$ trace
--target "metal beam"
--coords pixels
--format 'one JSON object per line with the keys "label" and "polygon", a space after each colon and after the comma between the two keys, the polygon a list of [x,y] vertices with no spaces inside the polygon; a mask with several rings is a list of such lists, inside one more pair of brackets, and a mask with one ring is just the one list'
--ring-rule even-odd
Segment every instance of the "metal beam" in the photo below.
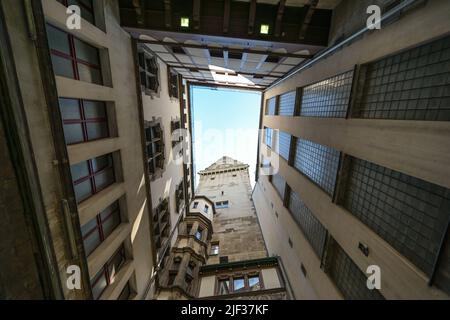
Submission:
{"label": "metal beam", "polygon": [[171,28],[172,26],[172,17],[171,4],[171,0],[164,0],[164,4],[165,12],[164,10],[165,16],[165,25],[167,28]]}
{"label": "metal beam", "polygon": [[251,0],[249,8],[249,15],[248,30],[248,34],[253,34],[254,32],[254,28],[256,13],[257,0]]}
{"label": "metal beam", "polygon": [[287,0],[280,0],[278,7],[278,9],[275,27],[275,31],[274,33],[276,37],[279,37],[281,33],[281,28],[284,12],[286,1]]}
{"label": "metal beam", "polygon": [[172,64],[168,64],[169,67],[174,68],[189,69],[187,70],[195,69],[201,71],[207,71],[223,73],[228,73],[232,75],[244,75],[257,76],[264,77],[281,78],[281,76],[266,74],[260,74],[248,72],[243,72],[231,70],[226,70],[212,69],[200,67],[189,67],[184,65],[183,63],[180,67],[180,65]]}
{"label": "metal beam", "polygon": [[200,14],[201,4],[201,0],[193,0],[193,26],[195,30],[199,30],[200,28]]}
{"label": "metal beam", "polygon": [[229,26],[230,20],[230,14],[231,6],[230,4],[231,0],[225,0],[224,3],[224,10],[223,31],[224,33],[228,33]]}
{"label": "metal beam", "polygon": [[225,51],[237,53],[249,53],[254,54],[267,55],[281,57],[286,57],[304,59],[309,59],[313,57],[312,55],[299,54],[291,53],[284,53],[278,52],[257,50],[244,48],[242,49],[222,47],[218,47],[205,45],[189,44],[182,43],[153,40],[135,39],[140,43],[159,45],[173,47],[175,46],[180,47],[190,48],[211,50],[215,50],[219,49]]}
{"label": "metal beam", "polygon": [[319,0],[310,0],[308,7],[301,25],[299,33],[299,39],[302,40],[305,38],[307,29],[308,29],[310,23],[315,10],[319,2]]}

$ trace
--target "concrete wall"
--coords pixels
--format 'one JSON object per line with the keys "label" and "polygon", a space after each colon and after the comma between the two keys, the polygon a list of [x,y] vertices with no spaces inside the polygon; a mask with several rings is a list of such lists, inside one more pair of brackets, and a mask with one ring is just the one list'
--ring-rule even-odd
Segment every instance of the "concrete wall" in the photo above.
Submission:
{"label": "concrete wall", "polygon": [[[262,125],[287,131],[295,136],[328,146],[363,159],[448,188],[450,179],[449,159],[450,149],[450,124],[446,122],[342,119],[273,117],[265,116]],[[383,285],[380,292],[388,299],[405,298],[421,299],[448,298],[445,294],[434,287],[428,287],[426,276],[403,257],[382,239],[348,212],[332,203],[329,196],[280,158],[280,172],[292,189],[301,195],[305,203],[363,272],[370,264],[378,264],[383,271]],[[425,7],[411,12],[398,21],[375,32],[369,33],[357,41],[290,78],[265,93],[266,99],[353,69],[355,65],[369,62],[449,33],[450,2],[446,1],[429,1]],[[261,176],[254,193],[254,199],[270,254],[279,254],[284,262],[290,281],[299,297],[314,298],[340,298],[339,294],[328,279],[319,268],[319,262],[290,216],[266,176]],[[303,287],[300,279],[300,262],[306,266],[309,281],[308,288]],[[366,257],[357,249],[360,241],[370,246],[370,256]],[[287,237],[291,238],[294,244],[292,251],[284,249]],[[276,234],[286,235],[281,237],[272,237],[274,225],[278,230]],[[347,13],[340,13],[343,20],[352,13],[349,7]],[[277,212],[280,218],[276,221],[272,212]],[[264,197],[269,199],[265,204]]]}

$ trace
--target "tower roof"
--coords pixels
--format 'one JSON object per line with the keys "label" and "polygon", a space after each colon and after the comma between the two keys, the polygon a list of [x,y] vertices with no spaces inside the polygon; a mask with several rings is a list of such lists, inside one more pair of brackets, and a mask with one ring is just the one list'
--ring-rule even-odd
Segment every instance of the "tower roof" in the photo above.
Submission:
{"label": "tower roof", "polygon": [[200,171],[199,174],[203,174],[208,173],[214,171],[230,170],[237,169],[244,169],[249,167],[248,165],[234,159],[228,156],[223,156],[223,157],[219,159],[214,163],[208,167],[204,170]]}

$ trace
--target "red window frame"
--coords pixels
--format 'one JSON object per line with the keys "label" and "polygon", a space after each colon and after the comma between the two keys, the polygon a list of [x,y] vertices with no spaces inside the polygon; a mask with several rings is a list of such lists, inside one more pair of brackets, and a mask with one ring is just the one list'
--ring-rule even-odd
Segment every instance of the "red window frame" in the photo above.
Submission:
{"label": "red window frame", "polygon": [[116,201],[107,208],[114,206],[116,207],[106,216],[106,217],[102,219],[101,215],[104,210],[97,215],[94,219],[96,219],[96,225],[89,230],[83,237],[83,242],[84,242],[90,237],[94,235],[94,232],[98,232],[100,240],[96,248],[102,243],[104,242],[106,238],[104,232],[103,227],[104,223],[113,217],[116,213],[119,217],[119,224],[115,226],[114,230],[121,223],[120,214],[120,206],[118,202],[119,201]]}
{"label": "red window frame", "polygon": [[[67,98],[62,97],[59,99],[78,101],[80,119],[62,119],[63,125],[67,125],[80,124],[82,128],[83,134],[83,140],[79,142],[70,143],[67,145],[73,145],[79,143],[94,141],[99,140],[106,138],[110,136],[110,130],[108,122],[108,117],[106,103],[102,101],[87,100]],[[84,103],[89,101],[101,104],[104,110],[105,117],[95,118],[87,118],[85,114],[85,108]],[[107,130],[107,134],[106,136],[94,139],[89,139],[89,136],[87,126],[88,123],[105,123]]]}
{"label": "red window frame", "polygon": [[[87,0],[89,3],[89,5],[87,5],[82,1],[76,1],[80,7],[84,7],[83,8],[91,13],[93,18],[93,21],[88,21],[95,25],[95,15],[94,8],[92,0]],[[68,1],[69,0],[57,0],[58,2],[67,7],[69,6]]]}
{"label": "red window frame", "polygon": [[100,81],[99,85],[103,85],[104,82],[101,65],[97,65],[81,59],[77,58],[76,51],[75,43],[75,39],[79,41],[85,45],[92,48],[96,50],[97,55],[97,59],[100,64],[100,58],[99,49],[63,30],[50,24],[47,25],[52,28],[56,29],[66,35],[69,43],[70,54],[65,53],[51,48],[50,49],[51,54],[67,60],[71,60],[73,74],[75,80],[81,81],[79,74],[78,64],[82,64],[90,68],[98,70],[100,77]]}
{"label": "red window frame", "polygon": [[110,273],[109,271],[109,267],[111,267],[113,262],[117,256],[118,255],[120,255],[122,259],[119,265],[117,266],[116,273],[121,269],[126,261],[127,260],[124,246],[122,245],[99,271],[97,276],[94,277],[91,281],[91,288],[95,287],[95,286],[102,278],[103,276],[106,280],[106,285],[105,287],[95,299],[98,300],[102,295],[105,291],[111,284],[114,279]]}
{"label": "red window frame", "polygon": [[[113,174],[113,182],[108,185],[108,186],[115,182],[116,174],[115,176],[113,159],[111,154],[101,156],[94,159],[90,159],[86,161],[88,164],[88,169],[89,173],[88,175],[74,181],[73,180],[73,185],[75,186],[86,181],[86,180],[90,180],[91,188],[91,195],[88,197],[79,202],[80,203],[88,199],[106,188],[107,186],[104,187],[100,189],[98,189],[96,185],[95,178],[98,175],[103,173],[108,170],[111,170]],[[112,161],[108,161],[108,165],[105,166],[96,171],[94,171],[92,161],[99,158],[103,158],[101,157],[107,157]]]}

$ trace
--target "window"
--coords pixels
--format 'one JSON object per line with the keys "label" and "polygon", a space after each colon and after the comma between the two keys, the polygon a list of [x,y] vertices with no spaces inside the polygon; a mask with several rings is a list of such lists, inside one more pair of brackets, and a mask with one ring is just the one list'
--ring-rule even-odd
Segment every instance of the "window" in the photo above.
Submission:
{"label": "window", "polygon": [[93,5],[93,0],[57,0],[58,2],[67,7],[72,5],[76,5],[80,7],[81,13],[82,18],[94,25],[95,25],[95,17]]}
{"label": "window", "polygon": [[279,155],[287,161],[289,161],[290,149],[292,137],[291,135],[285,132],[281,131],[279,131],[278,151]]}
{"label": "window", "polygon": [[224,263],[228,263],[229,259],[228,256],[223,256],[219,258],[219,262],[222,264]]}
{"label": "window", "polygon": [[148,126],[145,131],[146,138],[147,154],[150,175],[155,175],[158,170],[163,170],[164,166],[164,159],[165,161],[164,153],[163,132],[159,123],[155,123]]}
{"label": "window", "polygon": [[216,209],[228,208],[229,206],[229,202],[228,200],[226,201],[216,202]]}
{"label": "window", "polygon": [[213,243],[215,244],[211,244],[211,248],[210,255],[215,256],[213,255],[218,255],[219,253],[219,243]]}
{"label": "window", "polygon": [[266,147],[272,148],[272,145],[273,129],[265,127],[265,144],[268,146]]}
{"label": "window", "polygon": [[113,158],[111,154],[106,155],[85,161],[79,163],[71,166],[71,171],[75,194],[78,203],[83,201],[104,189],[115,182],[115,175],[114,171]]}
{"label": "window", "polygon": [[56,75],[82,81],[103,85],[103,81],[102,74],[99,51],[98,49],[59,29],[47,24],[47,31],[52,60],[53,68]]}
{"label": "window", "polygon": [[91,286],[94,299],[98,300],[109,285],[113,283],[116,275],[123,266],[126,260],[125,250],[123,245],[113,256],[101,269],[93,279],[91,279]]}
{"label": "window", "polygon": [[129,300],[131,297],[132,292],[130,284],[131,283],[127,283],[127,284],[122,291],[118,298],[118,300]]}
{"label": "window", "polygon": [[168,239],[170,234],[171,226],[170,218],[169,201],[166,197],[154,210],[153,223],[155,242],[156,248],[159,249],[163,247]]}
{"label": "window", "polygon": [[178,73],[173,69],[174,68],[168,67],[168,76],[169,96],[175,98],[177,98],[178,100],[179,94],[179,77]]}
{"label": "window", "polygon": [[196,239],[201,241],[202,240],[203,230],[200,228],[199,227],[195,235]]}
{"label": "window", "polygon": [[65,139],[67,145],[96,140],[108,137],[110,134],[108,125],[106,105],[105,102],[73,99],[61,98],[59,100],[60,108],[63,124]]}
{"label": "window", "polygon": [[[183,142],[183,135],[181,129],[182,129],[180,120],[172,120],[171,124],[172,142],[172,148],[174,149],[175,147]],[[179,151],[178,153],[181,157],[183,154],[183,147],[182,144],[178,149]]]}
{"label": "window", "polygon": [[260,280],[260,279],[259,275],[255,275],[253,276],[249,276],[248,280],[249,284],[249,290],[252,291],[256,291],[261,289]]}
{"label": "window", "polygon": [[209,206],[207,205],[205,205],[204,209],[204,213],[208,213],[209,210]]}
{"label": "window", "polygon": [[184,199],[184,185],[182,180],[179,185],[176,188],[175,194],[176,206],[176,211],[177,213],[180,212]]}
{"label": "window", "polygon": [[293,91],[280,95],[279,102],[279,108],[278,112],[280,116],[294,116],[295,111],[296,95],[296,91]]}
{"label": "window", "polygon": [[281,199],[284,200],[285,190],[286,186],[286,182],[284,178],[278,172],[277,174],[270,176],[269,177],[270,181],[276,190]]}
{"label": "window", "polygon": [[193,225],[192,224],[188,224],[186,228],[186,234],[189,235],[191,234],[192,229]]}
{"label": "window", "polygon": [[144,46],[140,46],[138,50],[139,70],[140,77],[142,90],[147,94],[153,93],[157,93],[159,89],[159,78],[158,76],[159,72],[159,68],[157,58],[151,54],[146,50]]}
{"label": "window", "polygon": [[199,202],[194,202],[193,208],[196,209],[198,208]]}
{"label": "window", "polygon": [[263,289],[262,282],[260,277],[260,273],[256,272],[250,272],[247,274],[242,274],[227,276],[218,276],[218,280],[217,294],[224,295],[234,293],[246,292],[253,291],[257,291]]}
{"label": "window", "polygon": [[218,294],[221,295],[225,295],[230,293],[230,280],[228,279],[222,279],[218,281]]}
{"label": "window", "polygon": [[120,225],[121,221],[119,204],[117,201],[104,210],[94,218],[83,226],[81,228],[84,246],[87,257],[88,256]]}
{"label": "window", "polygon": [[276,97],[273,97],[273,98],[266,100],[266,104],[265,115],[267,115],[272,116],[276,114]]}
{"label": "window", "polygon": [[234,278],[233,281],[233,291],[236,292],[244,291],[245,289],[245,280],[242,276],[242,278]]}

